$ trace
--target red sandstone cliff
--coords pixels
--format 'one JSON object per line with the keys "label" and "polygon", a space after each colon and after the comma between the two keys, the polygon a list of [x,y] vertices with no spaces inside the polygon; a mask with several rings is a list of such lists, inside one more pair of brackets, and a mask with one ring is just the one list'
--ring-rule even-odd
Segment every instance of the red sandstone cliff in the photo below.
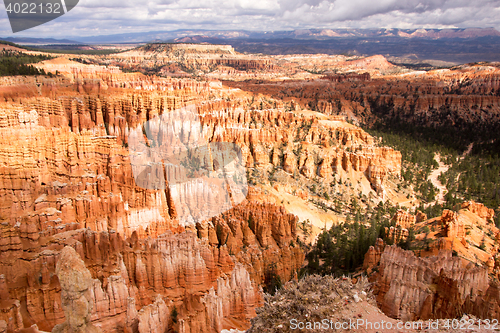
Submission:
{"label": "red sandstone cliff", "polygon": [[226,85],[257,93],[261,93],[274,98],[297,103],[303,107],[327,114],[339,114],[363,123],[368,126],[377,120],[382,121],[398,120],[414,126],[435,127],[452,127],[478,134],[496,130],[500,121],[499,110],[500,72],[497,66],[489,66],[481,65],[464,65],[451,69],[407,73],[398,75],[388,75],[367,80],[327,80],[323,79],[309,80],[267,81],[225,82]]}
{"label": "red sandstone cliff", "polygon": [[[484,319],[500,319],[499,313],[498,288],[497,282],[498,268],[497,261],[493,259],[498,257],[498,247],[495,240],[499,232],[490,220],[493,212],[480,203],[467,202],[462,205],[463,209],[458,212],[444,210],[441,217],[420,222],[413,226],[417,231],[416,239],[412,243],[413,251],[406,251],[396,246],[385,246],[380,239],[375,247],[371,247],[365,257],[364,267],[374,283],[374,293],[381,309],[389,316],[407,321],[412,320],[435,318],[456,318],[468,313]],[[398,212],[394,218],[398,223],[405,223],[409,220],[414,221],[415,217],[410,216],[406,213]],[[428,248],[419,248],[424,240]],[[417,232],[427,227],[427,234]],[[429,233],[429,227],[433,230]]]}
{"label": "red sandstone cliff", "polygon": [[[268,270],[275,267],[283,280],[290,280],[303,263],[303,251],[290,242],[296,238],[296,217],[271,204],[245,202],[220,216],[185,229],[179,226],[171,198],[165,191],[145,190],[135,184],[128,155],[127,142],[129,129],[164,112],[198,101],[208,93],[210,86],[194,82],[106,74],[95,84],[78,80],[54,87],[69,95],[55,100],[42,84],[43,97],[19,99],[5,104],[0,113],[0,189],[2,199],[0,207],[0,272],[1,320],[6,321],[8,332],[35,324],[42,330],[50,330],[65,320],[60,282],[55,272],[64,246],[72,246],[84,261],[92,277],[88,302],[93,304],[89,322],[105,331],[150,332],[172,326],[182,332],[212,332],[231,327],[245,328],[262,299],[260,287]],[[225,127],[231,127],[229,116],[249,120],[250,114],[242,118],[231,103],[219,101],[198,106],[206,132],[211,133],[210,140],[229,140],[237,142],[241,136],[236,131],[225,133]],[[175,324],[170,315],[175,305],[178,311],[178,319]],[[109,88],[94,96],[104,81]],[[247,139],[248,145],[265,135]],[[251,228],[248,222],[250,213],[254,222]]]}

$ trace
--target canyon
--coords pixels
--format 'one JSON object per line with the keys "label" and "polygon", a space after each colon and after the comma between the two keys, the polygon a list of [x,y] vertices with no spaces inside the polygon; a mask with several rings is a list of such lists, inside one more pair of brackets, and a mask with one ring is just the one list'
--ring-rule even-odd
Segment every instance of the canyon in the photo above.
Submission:
{"label": "canyon", "polygon": [[[35,65],[57,76],[0,77],[0,332],[42,331],[69,332],[77,328],[89,332],[219,332],[225,329],[248,329],[274,284],[299,280],[308,246],[312,246],[322,229],[348,219],[353,197],[369,208],[387,202],[400,206],[387,233],[401,241],[410,237],[409,228],[416,228],[415,250],[404,250],[380,240],[366,252],[363,268],[373,285],[376,303],[389,317],[405,320],[453,317],[469,312],[480,318],[499,318],[497,287],[492,279],[500,270],[497,266],[499,232],[492,221],[496,212],[480,203],[465,201],[458,212],[444,211],[440,217],[430,218],[414,210],[418,203],[401,200],[402,154],[360,128],[360,124],[399,118],[407,124],[437,127],[449,122],[466,131],[473,125],[491,131],[498,125],[499,73],[496,65],[475,64],[421,73],[390,63],[383,57],[304,55],[271,56],[240,54],[228,45],[152,44],[112,55],[62,55]],[[311,222],[311,232],[306,232],[306,221]]]}
{"label": "canyon", "polygon": [[[46,69],[57,69],[63,75],[56,78],[16,79],[5,81],[1,115],[1,203],[0,268],[2,275],[2,320],[6,322],[8,332],[35,325],[42,331],[61,330],[68,315],[65,311],[65,288],[57,271],[65,248],[73,248],[91,274],[84,298],[90,303],[88,325],[107,332],[162,332],[169,328],[182,332],[218,332],[224,328],[245,328],[263,300],[262,289],[271,272],[285,282],[296,277],[304,259],[304,250],[296,243],[298,218],[287,212],[279,202],[272,203],[265,199],[266,185],[250,186],[245,201],[195,223],[180,223],[183,206],[201,207],[204,193],[210,193],[213,179],[192,188],[196,178],[183,182],[174,195],[170,190],[150,189],[136,185],[129,147],[130,133],[143,124],[165,114],[189,108],[197,113],[201,130],[199,134],[211,143],[224,142],[237,144],[246,170],[278,170],[303,182],[317,181],[317,177],[330,181],[340,175],[350,175],[364,180],[369,191],[383,190],[386,174],[399,175],[401,157],[398,151],[376,145],[374,139],[362,130],[339,119],[312,112],[290,112],[280,101],[262,99],[252,105],[251,96],[207,82],[129,74],[107,67],[81,64],[62,59],[45,62]],[[249,175],[251,181],[260,182],[262,177],[253,175]],[[176,205],[175,198],[184,198],[183,205]],[[30,87],[24,95],[18,86]],[[182,132],[191,138],[196,132]]]}

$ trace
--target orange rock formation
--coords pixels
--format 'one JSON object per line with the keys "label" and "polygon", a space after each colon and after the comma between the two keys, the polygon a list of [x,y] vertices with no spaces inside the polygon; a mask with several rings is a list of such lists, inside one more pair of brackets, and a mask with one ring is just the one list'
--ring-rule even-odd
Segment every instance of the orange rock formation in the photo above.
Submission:
{"label": "orange rock formation", "polygon": [[[92,73],[77,72],[55,82],[42,82],[39,86],[42,97],[17,97],[2,105],[0,113],[0,267],[1,323],[5,322],[9,332],[36,324],[42,330],[50,331],[54,326],[65,322],[65,285],[56,272],[65,247],[70,246],[80,255],[92,277],[84,299],[93,306],[85,325],[94,325],[107,332],[132,332],[161,331],[172,326],[183,332],[217,332],[224,328],[246,328],[262,298],[261,286],[269,269],[274,269],[284,282],[294,277],[304,258],[302,250],[295,244],[297,218],[274,205],[247,201],[225,213],[191,227],[182,228],[176,219],[175,209],[167,191],[143,189],[135,184],[128,154],[128,130],[157,115],[196,102],[206,134],[211,141],[228,141],[240,144],[249,163],[270,163],[263,149],[260,154],[257,146],[280,145],[288,136],[285,130],[273,131],[271,123],[278,124],[290,120],[294,115],[278,110],[262,112],[241,110],[241,103],[215,99],[201,104],[211,91],[210,85],[194,81],[153,78],[134,74]],[[265,128],[248,130],[252,118],[269,125]],[[170,317],[175,305],[179,319],[174,323]],[[20,83],[15,80],[7,84],[15,87]],[[56,326],[64,331],[68,326]],[[34,82],[27,78],[28,87]]]}
{"label": "orange rock formation", "polygon": [[[374,292],[377,296],[377,301],[382,310],[389,316],[407,321],[412,320],[435,318],[456,318],[467,312],[483,319],[500,319],[498,294],[498,287],[496,281],[499,271],[498,258],[498,248],[496,238],[499,232],[491,221],[492,212],[481,204],[470,202],[462,203],[463,209],[457,212],[444,210],[441,217],[420,222],[414,225],[415,230],[427,229],[426,233],[416,234],[416,240],[412,242],[413,251],[406,251],[396,246],[384,246],[380,239],[375,247],[371,247],[365,256],[364,267],[374,284]],[[394,218],[400,222],[414,221],[415,217],[399,211]],[[422,241],[427,244],[428,249],[418,249]]]}

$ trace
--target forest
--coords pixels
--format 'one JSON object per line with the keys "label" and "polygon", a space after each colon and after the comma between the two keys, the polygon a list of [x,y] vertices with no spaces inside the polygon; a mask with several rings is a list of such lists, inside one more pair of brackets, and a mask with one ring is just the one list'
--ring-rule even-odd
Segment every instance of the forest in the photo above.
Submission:
{"label": "forest", "polygon": [[[341,276],[353,272],[363,264],[364,257],[370,246],[374,246],[377,238],[381,238],[389,245],[395,243],[394,235],[389,235],[386,230],[395,224],[390,219],[396,212],[399,207],[393,205],[386,201],[384,205],[381,201],[376,207],[363,208],[360,206],[354,207],[354,213],[347,216],[345,221],[339,224],[335,224],[328,230],[324,230],[319,234],[316,242],[306,256],[308,264],[300,274],[315,274]],[[410,236],[405,242],[397,245],[408,249],[408,245],[411,240]]]}
{"label": "forest", "polygon": [[[428,218],[440,216],[444,209],[459,210],[463,201],[472,200],[482,203],[495,210],[495,224],[500,228],[500,159],[495,148],[481,141],[474,143],[469,154],[464,154],[468,144],[472,142],[463,137],[452,142],[454,130],[448,131],[434,131],[428,135],[421,133],[430,132],[428,128],[422,130],[396,126],[392,128],[380,125],[369,128],[363,128],[373,136],[382,138],[382,145],[392,147],[402,152],[402,181],[404,187],[412,187],[421,203],[417,209],[427,214]],[[391,218],[399,207],[391,205],[388,201],[375,207],[352,207],[344,222],[322,231],[306,256],[308,263],[301,274],[331,274],[339,276],[355,272],[363,263],[364,257],[370,246],[375,245],[376,238],[382,238],[388,244],[394,244],[396,240],[389,238],[386,232],[393,224]],[[437,190],[428,179],[430,172],[439,166],[434,157],[437,153],[443,162],[449,166],[448,170],[439,176],[441,183],[445,185],[448,191],[445,196],[445,204],[434,203]],[[408,250],[413,239],[413,230],[410,230],[406,241],[397,245]]]}
{"label": "forest", "polygon": [[[457,210],[461,202],[471,200],[480,202],[495,210],[495,224],[500,227],[500,158],[497,151],[498,147],[489,141],[479,140],[473,136],[468,137],[466,132],[457,132],[454,128],[448,129],[432,130],[428,128],[414,128],[399,126],[389,128],[380,124],[373,129],[365,129],[372,135],[384,138],[382,143],[401,151],[403,160],[403,168],[402,173],[404,181],[414,186],[423,201],[419,209],[427,214],[429,218],[439,216],[443,209]],[[434,204],[424,208],[423,202],[431,202],[436,190],[431,189],[432,184],[426,180],[428,175],[432,169],[437,167],[437,162],[433,159],[436,154],[440,155],[443,162],[450,168],[439,177],[440,182],[445,185],[448,191],[445,195],[445,201],[444,205]],[[465,154],[470,144],[472,148],[469,154]],[[486,133],[489,138],[494,133]]]}
{"label": "forest", "polygon": [[52,76],[52,73],[46,73],[43,69],[39,69],[30,64],[46,60],[52,59],[52,57],[43,55],[31,55],[18,51],[6,50],[2,50],[0,54],[0,76],[27,75],[47,75]]}

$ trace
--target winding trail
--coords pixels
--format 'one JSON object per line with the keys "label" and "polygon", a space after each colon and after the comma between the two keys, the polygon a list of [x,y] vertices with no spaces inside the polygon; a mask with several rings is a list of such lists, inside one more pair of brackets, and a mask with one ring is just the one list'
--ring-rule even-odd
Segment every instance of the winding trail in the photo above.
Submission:
{"label": "winding trail", "polygon": [[464,152],[460,158],[461,160],[465,158],[468,154],[469,155],[472,150],[474,143],[470,143],[466,151],[464,151]]}
{"label": "winding trail", "polygon": [[[432,170],[428,178],[428,179],[439,191],[435,198],[435,200],[425,205],[427,207],[436,203],[441,204],[445,203],[444,197],[448,191],[446,187],[442,184],[438,178],[440,174],[445,172],[449,169],[451,165],[444,164],[441,160],[441,157],[437,152],[434,157],[434,158],[439,165],[437,169]],[[473,143],[470,143],[466,151],[460,156],[460,160],[464,160],[465,156],[469,155],[473,147]]]}
{"label": "winding trail", "polygon": [[428,179],[439,191],[436,196],[434,201],[427,204],[429,206],[437,203],[441,204],[445,203],[444,197],[448,191],[446,187],[442,184],[438,178],[440,174],[447,171],[450,167],[450,165],[444,164],[441,160],[440,154],[435,154],[434,158],[439,165],[437,169],[432,170],[428,178]]}

